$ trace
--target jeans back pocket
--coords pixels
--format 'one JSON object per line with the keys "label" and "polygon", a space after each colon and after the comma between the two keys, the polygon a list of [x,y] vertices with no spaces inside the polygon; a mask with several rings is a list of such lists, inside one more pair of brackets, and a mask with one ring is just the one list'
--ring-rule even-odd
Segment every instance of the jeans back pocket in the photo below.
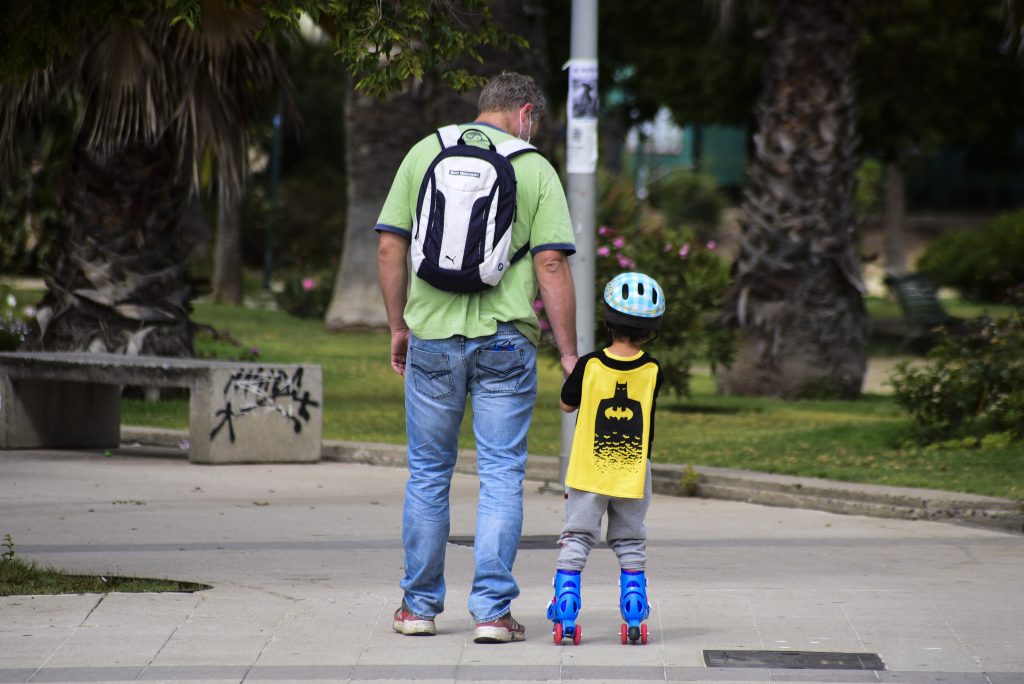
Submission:
{"label": "jeans back pocket", "polygon": [[514,349],[507,350],[498,350],[484,349],[478,351],[476,363],[480,385],[484,391],[492,393],[514,393],[518,391],[526,370],[523,349]]}
{"label": "jeans back pocket", "polygon": [[414,386],[417,392],[433,399],[440,399],[455,393],[455,388],[449,363],[449,354],[427,351],[410,346],[411,364]]}

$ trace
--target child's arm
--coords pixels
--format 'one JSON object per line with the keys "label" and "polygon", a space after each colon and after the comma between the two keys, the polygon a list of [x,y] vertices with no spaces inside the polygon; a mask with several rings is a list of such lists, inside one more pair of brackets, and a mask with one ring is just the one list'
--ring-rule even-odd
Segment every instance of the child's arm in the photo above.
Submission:
{"label": "child's arm", "polygon": [[660,365],[655,361],[658,367],[655,386],[652,399],[652,408],[650,420],[650,428],[648,444],[648,456],[652,461],[654,458],[653,451],[655,420],[657,409],[657,401],[660,390],[664,380],[664,376]]}
{"label": "child's arm", "polygon": [[562,411],[570,413],[578,409],[581,402],[581,398],[583,373],[586,363],[585,361],[578,361],[563,385],[560,397],[560,407]]}

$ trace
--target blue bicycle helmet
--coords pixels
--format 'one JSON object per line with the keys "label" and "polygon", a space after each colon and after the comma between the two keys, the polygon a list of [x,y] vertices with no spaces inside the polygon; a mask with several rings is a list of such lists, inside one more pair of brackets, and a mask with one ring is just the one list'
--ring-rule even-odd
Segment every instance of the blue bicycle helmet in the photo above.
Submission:
{"label": "blue bicycle helmet", "polygon": [[653,278],[642,273],[628,272],[615,276],[606,286],[604,292],[605,318],[608,323],[648,330],[658,330],[665,311],[665,300],[663,290]]}

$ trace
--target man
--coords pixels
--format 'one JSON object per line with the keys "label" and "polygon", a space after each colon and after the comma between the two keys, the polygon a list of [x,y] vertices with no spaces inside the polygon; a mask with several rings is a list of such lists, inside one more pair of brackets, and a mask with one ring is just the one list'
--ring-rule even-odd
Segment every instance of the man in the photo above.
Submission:
{"label": "man", "polygon": [[[512,249],[529,244],[529,254],[511,265],[494,288],[468,294],[439,290],[409,271],[407,259],[422,179],[442,145],[434,134],[414,145],[401,164],[375,229],[379,232],[378,269],[391,332],[391,366],[405,378],[409,476],[403,514],[404,598],[394,617],[394,630],[407,635],[434,635],[434,618],[444,610],[444,559],[449,530],[449,490],[456,459],[458,434],[468,394],[472,402],[480,487],[474,548],[475,574],[467,607],[476,624],[473,640],[482,644],[523,640],[526,629],[511,616],[510,603],[520,593],[512,572],[522,528],[523,486],[527,454],[527,434],[537,391],[536,348],[541,328],[532,304],[539,289],[560,355],[564,375],[570,373],[577,361],[574,292],[567,257],[575,251],[567,202],[556,172],[541,154],[525,153],[511,159],[516,181],[516,218],[512,228]],[[489,81],[479,97],[479,115],[473,123],[459,126],[467,142],[496,145],[517,138],[527,142],[541,124],[545,108],[544,96],[531,77],[506,72]]]}

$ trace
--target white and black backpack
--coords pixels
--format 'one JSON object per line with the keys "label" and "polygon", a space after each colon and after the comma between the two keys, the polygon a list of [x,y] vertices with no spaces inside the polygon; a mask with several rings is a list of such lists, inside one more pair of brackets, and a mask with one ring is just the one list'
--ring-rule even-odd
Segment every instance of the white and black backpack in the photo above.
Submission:
{"label": "white and black backpack", "polygon": [[520,154],[538,151],[532,145],[517,139],[494,145],[482,131],[469,128],[488,142],[488,148],[469,144],[457,125],[440,128],[437,133],[442,149],[432,162],[424,176],[419,192],[411,248],[413,272],[437,289],[458,293],[477,292],[496,286],[505,272],[529,251],[528,242],[512,252],[512,228],[516,215],[516,178],[510,159]]}

